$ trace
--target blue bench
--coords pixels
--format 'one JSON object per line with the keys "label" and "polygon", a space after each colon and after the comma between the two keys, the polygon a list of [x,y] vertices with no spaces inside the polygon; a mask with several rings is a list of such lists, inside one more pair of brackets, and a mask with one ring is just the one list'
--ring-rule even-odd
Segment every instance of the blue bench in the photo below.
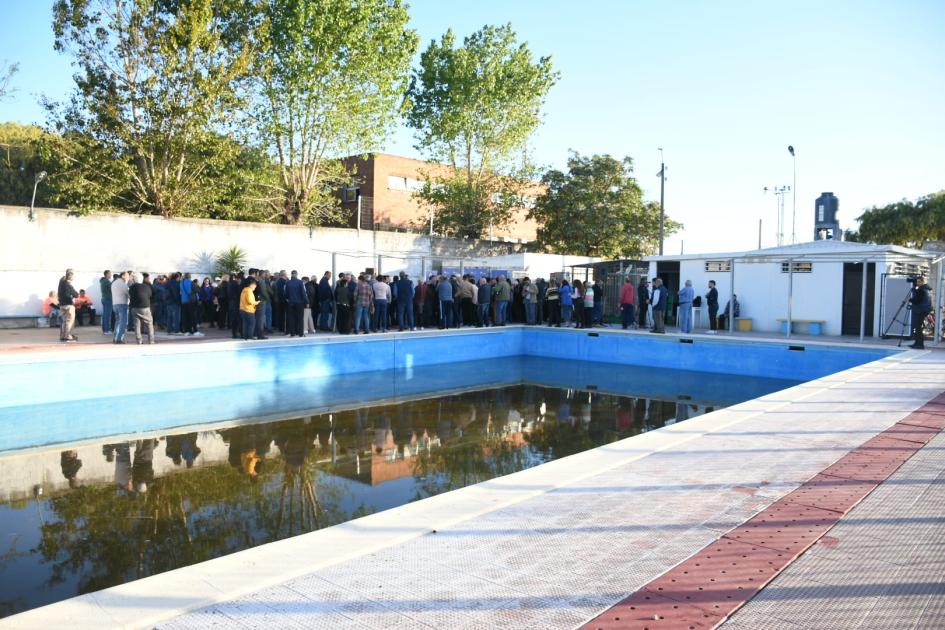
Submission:
{"label": "blue bench", "polygon": [[[821,335],[823,332],[823,328],[826,322],[822,320],[791,319],[791,332],[812,335]],[[778,319],[780,329],[781,333],[786,335],[788,332],[788,319]]]}

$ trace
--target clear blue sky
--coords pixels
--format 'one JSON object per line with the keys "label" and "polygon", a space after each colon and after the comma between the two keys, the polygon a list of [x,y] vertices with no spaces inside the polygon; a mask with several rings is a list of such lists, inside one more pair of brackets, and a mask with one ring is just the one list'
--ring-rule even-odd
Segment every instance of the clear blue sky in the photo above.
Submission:
{"label": "clear blue sky", "polygon": [[[487,23],[511,22],[536,55],[550,55],[562,76],[548,98],[545,122],[532,141],[534,157],[541,164],[562,167],[570,150],[632,156],[647,198],[659,198],[659,147],[663,147],[668,168],[666,203],[668,214],[685,223],[685,232],[667,241],[667,252],[678,252],[684,240],[686,252],[748,249],[757,245],[758,220],[763,218],[763,245],[774,245],[776,204],[762,188],[793,183],[788,143],[797,149],[797,240],[811,240],[814,199],[824,190],[839,196],[841,225],[851,227],[863,208],[945,189],[945,2],[939,0],[889,2],[796,0],[789,3],[735,1],[527,0],[414,0],[410,10],[424,46],[451,26],[461,37]],[[0,59],[21,62],[14,99],[0,103],[0,120],[44,122],[38,94],[62,99],[71,88],[69,61],[52,50],[49,1],[0,0]],[[409,132],[399,129],[381,151],[416,156]],[[790,201],[788,197],[786,233],[790,240]]]}

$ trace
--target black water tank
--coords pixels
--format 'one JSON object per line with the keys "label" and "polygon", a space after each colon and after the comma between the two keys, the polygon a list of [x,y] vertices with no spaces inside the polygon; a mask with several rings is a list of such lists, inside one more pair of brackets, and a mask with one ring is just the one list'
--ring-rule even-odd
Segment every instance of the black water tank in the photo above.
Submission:
{"label": "black water tank", "polygon": [[824,192],[815,202],[815,240],[831,239],[840,237],[839,223],[837,216],[839,208],[839,199],[831,192]]}

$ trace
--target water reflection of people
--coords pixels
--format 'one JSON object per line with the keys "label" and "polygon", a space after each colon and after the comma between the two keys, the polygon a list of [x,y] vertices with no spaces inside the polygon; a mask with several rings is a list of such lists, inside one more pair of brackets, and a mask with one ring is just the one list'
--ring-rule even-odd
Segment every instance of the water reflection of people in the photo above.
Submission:
{"label": "water reflection of people", "polygon": [[60,460],[63,477],[68,480],[70,488],[77,488],[81,485],[78,479],[78,473],[82,466],[82,462],[78,457],[78,452],[74,450],[67,450],[61,452]]}
{"label": "water reflection of people", "polygon": [[165,452],[168,458],[172,460],[175,465],[179,466],[186,461],[187,468],[192,468],[195,462],[196,457],[201,453],[201,449],[196,445],[198,433],[189,433],[187,434],[174,435],[166,437],[166,445]]}
{"label": "water reflection of people", "polygon": [[154,477],[153,460],[154,450],[157,444],[157,439],[150,438],[136,441],[135,446],[134,461],[132,467],[132,482],[135,489],[138,493],[143,494],[147,492],[149,483],[153,482]]}

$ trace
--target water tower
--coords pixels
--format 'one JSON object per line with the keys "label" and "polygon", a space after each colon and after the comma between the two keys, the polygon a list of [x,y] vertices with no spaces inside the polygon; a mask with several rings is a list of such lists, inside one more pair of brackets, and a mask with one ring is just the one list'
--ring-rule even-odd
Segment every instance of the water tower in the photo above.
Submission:
{"label": "water tower", "polygon": [[814,240],[828,240],[835,239],[840,240],[842,235],[837,217],[839,201],[837,197],[831,192],[825,192],[820,195],[815,202],[815,217]]}

